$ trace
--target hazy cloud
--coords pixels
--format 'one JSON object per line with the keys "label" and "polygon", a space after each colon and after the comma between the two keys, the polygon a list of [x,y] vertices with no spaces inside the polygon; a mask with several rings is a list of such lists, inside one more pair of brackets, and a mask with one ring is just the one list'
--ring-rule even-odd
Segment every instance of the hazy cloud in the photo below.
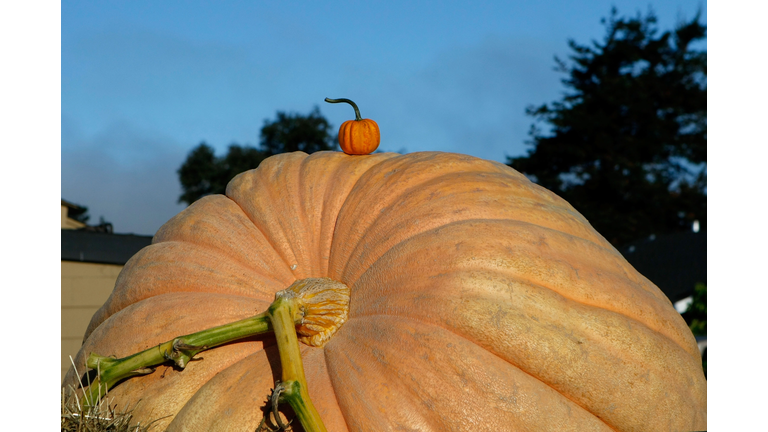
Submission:
{"label": "hazy cloud", "polygon": [[103,215],[106,221],[113,223],[115,232],[153,235],[160,226],[186,206],[175,203],[181,193],[176,171],[186,155],[186,151],[169,138],[138,129],[127,123],[113,124],[100,133],[92,137],[86,137],[79,133],[75,124],[70,120],[62,119],[62,198],[88,207],[91,218],[88,222],[95,225]]}

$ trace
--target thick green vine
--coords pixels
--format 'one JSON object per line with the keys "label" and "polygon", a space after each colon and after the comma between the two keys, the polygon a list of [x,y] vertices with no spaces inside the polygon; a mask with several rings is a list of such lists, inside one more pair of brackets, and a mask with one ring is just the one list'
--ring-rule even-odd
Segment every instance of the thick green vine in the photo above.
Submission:
{"label": "thick green vine", "polygon": [[306,432],[326,432],[325,427],[309,396],[299,345],[299,341],[312,346],[323,346],[347,318],[350,292],[346,285],[327,278],[308,278],[296,282],[286,289],[277,293],[274,301],[265,312],[249,318],[176,338],[138,353],[119,359],[91,353],[86,362],[87,367],[95,371],[97,375],[84,392],[86,404],[95,405],[111,389],[122,381],[133,377],[152,373],[155,366],[172,362],[182,370],[194,356],[205,350],[252,336],[274,331],[279,351],[282,370],[282,380],[276,383],[272,399],[273,407],[276,411],[277,403],[286,402],[290,404]]}

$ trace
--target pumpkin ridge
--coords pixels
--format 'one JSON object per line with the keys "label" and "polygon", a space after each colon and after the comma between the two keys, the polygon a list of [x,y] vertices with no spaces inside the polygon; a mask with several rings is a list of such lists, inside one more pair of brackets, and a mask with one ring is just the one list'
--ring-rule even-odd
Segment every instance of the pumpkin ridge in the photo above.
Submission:
{"label": "pumpkin ridge", "polygon": [[[165,293],[161,284],[145,284],[141,279],[147,273],[151,273],[153,268],[165,265],[153,261],[156,257],[150,256],[159,252],[163,256],[168,256],[169,252],[161,249],[177,246],[187,248],[191,243],[175,240],[171,240],[149,245],[141,250],[129,260],[119,274],[112,292],[105,302],[96,312],[91,319],[84,335],[85,340],[93,331],[97,327],[109,317],[135,303]],[[171,292],[202,292],[214,294],[230,294],[248,298],[262,299],[256,293],[272,295],[272,290],[268,289],[266,282],[271,281],[282,287],[283,283],[272,275],[257,271],[254,267],[243,268],[248,269],[248,280],[254,280],[252,276],[259,276],[258,283],[248,285],[253,286],[259,285],[264,287],[257,291],[235,291],[213,290],[208,286],[198,286],[204,290],[175,290]],[[197,250],[206,251],[212,250],[207,248]]]}
{"label": "pumpkin ridge", "polygon": [[660,331],[662,328],[652,328],[649,324],[621,311],[612,309],[587,300],[580,300],[567,295],[563,292],[548,286],[532,279],[522,277],[518,274],[508,270],[496,270],[497,272],[509,276],[531,286],[537,286],[551,291],[566,300],[588,308],[605,311],[616,314],[626,319],[631,321],[632,325],[638,325],[646,328],[650,331],[656,333],[670,342],[683,351],[698,359],[698,350],[694,354],[681,345],[679,341]]}
{"label": "pumpkin ridge", "polygon": [[[338,406],[344,415],[345,420],[349,426],[349,420],[346,418],[354,419],[355,416],[350,414],[347,409],[346,405],[342,405],[337,399]],[[413,390],[410,386],[404,386],[414,398],[423,401],[418,392]],[[400,317],[395,316],[391,315],[381,314],[378,316],[383,316],[389,318],[395,318],[400,319]],[[334,383],[333,374],[329,371],[329,375],[332,383]],[[344,353],[350,363],[354,362],[349,358],[349,353]],[[416,322],[421,322],[417,319],[411,318],[409,316],[409,320]],[[440,415],[430,415],[430,418],[440,418]],[[352,319],[351,315],[347,321],[348,324]],[[329,354],[327,349],[325,355],[328,356]],[[397,380],[402,384],[402,379]],[[438,429],[428,429],[431,430],[440,430]],[[437,414],[432,412],[429,414]],[[433,420],[433,423],[437,422]]]}
{"label": "pumpkin ridge", "polygon": [[[370,270],[374,264],[384,257],[392,250],[418,237],[445,229],[455,225],[476,223],[499,222],[511,222],[524,224],[549,230],[578,239],[589,242],[598,247],[602,247],[589,240],[581,238],[561,231],[539,226],[531,222],[510,219],[490,218],[473,218],[469,219],[465,219],[452,221],[448,223],[434,227],[425,231],[417,232],[410,236],[404,238],[387,249],[369,265],[365,266],[365,270],[354,279],[345,279],[345,283],[352,286]],[[347,276],[349,259],[342,275]],[[602,248],[608,250],[610,249]]]}
{"label": "pumpkin ridge", "polygon": [[316,268],[311,277],[328,277],[332,244],[337,233],[336,228],[339,213],[352,190],[361,176],[376,165],[396,155],[395,153],[378,153],[374,155],[351,156],[338,152],[321,151],[314,153],[302,161],[299,170],[299,189],[303,195],[301,210],[305,214],[312,226],[308,228],[311,234],[311,259]]}
{"label": "pumpkin ridge", "polygon": [[[272,238],[267,233],[251,216],[236,200],[231,197],[227,195],[229,199],[236,203],[241,210],[246,215],[253,225],[261,234],[266,240],[270,246],[282,260],[286,268],[290,269],[291,266],[283,255],[279,250]],[[242,174],[242,173],[235,177],[235,178]],[[269,187],[264,189],[270,189]]]}
{"label": "pumpkin ridge", "polygon": [[[557,230],[537,225],[530,222],[510,220],[511,219],[466,219],[453,222],[416,234],[401,241],[391,247],[379,257],[366,267],[365,271],[353,280],[348,279],[348,285],[354,289],[354,285],[370,271],[374,268],[377,263],[384,258],[393,250],[403,246],[407,243],[421,236],[425,236],[447,229],[465,224],[473,224],[477,223],[484,224],[491,222],[495,222],[521,224],[550,232],[583,242],[599,249],[613,253],[618,253],[613,249],[609,249],[588,240]],[[536,284],[545,288],[549,289],[562,295],[566,298],[580,303],[587,304],[575,298],[564,294],[564,293],[545,283],[536,282]],[[642,284],[633,281],[633,285],[649,295],[656,300],[662,300],[653,291],[649,290]],[[677,341],[665,332],[664,335],[673,341],[687,351],[679,341]],[[655,328],[650,326],[646,323],[645,325],[660,333],[663,327]],[[620,312],[604,307],[602,309],[611,310],[619,314]],[[633,319],[631,316],[621,313],[621,314]],[[667,330],[675,332],[672,327]],[[698,353],[698,347],[694,350]]]}
{"label": "pumpkin ridge", "polygon": [[[310,276],[317,277],[325,276],[322,270],[322,264],[320,246],[320,239],[323,234],[310,229],[310,243],[308,247],[310,250],[309,259],[309,263],[310,268],[309,272]],[[301,161],[298,171],[298,203],[307,203],[311,197],[306,186],[308,176],[305,171],[309,169],[310,163],[314,162],[314,158],[310,156]],[[308,217],[305,206],[300,205],[299,210],[302,226],[310,228]],[[320,230],[322,230],[322,215],[324,215],[324,206],[325,202],[323,200],[322,207],[318,211],[321,216],[320,225]],[[335,172],[331,172],[328,177],[335,178]],[[323,189],[327,190],[326,185],[322,185]]]}
{"label": "pumpkin ridge", "polygon": [[[349,317],[359,319],[381,316],[407,320],[439,327],[459,336],[488,351],[562,394],[566,396],[567,388],[557,389],[555,382],[550,382],[517,362],[506,354],[498,351],[491,340],[483,341],[470,334],[460,322],[455,325],[441,320],[437,317],[425,315],[413,315],[417,311],[395,308],[384,311],[378,310],[359,313]],[[633,352],[629,355],[625,355],[622,347],[615,343],[611,343],[608,338],[598,338],[591,334],[587,328],[578,326],[578,321],[576,327],[571,328],[577,332],[578,338],[592,341],[589,345],[596,348],[600,351],[609,352],[612,356],[633,364],[644,363],[645,359],[642,352]],[[629,318],[635,326],[645,328],[645,334],[641,346],[653,344],[653,340],[645,339],[649,335],[654,335],[667,341],[668,346],[695,361],[698,357],[689,353],[675,341],[653,330],[642,322]],[[576,301],[572,301],[577,308],[593,309],[598,312],[598,320],[600,312],[617,315],[623,318],[628,318],[617,312],[594,306],[586,305]],[[664,370],[664,364],[652,364],[655,374],[662,377],[671,373]],[[533,326],[540,325],[545,328],[550,327],[556,321],[547,319],[543,324],[531,322]],[[434,285],[432,288],[419,292],[439,292],[443,287]],[[548,289],[537,285],[530,285],[535,288]],[[568,398],[577,404],[577,400],[569,396]],[[555,296],[566,298],[554,291]],[[486,296],[486,300],[494,300]],[[504,294],[498,293],[497,298]],[[481,291],[474,294],[482,294]]]}
{"label": "pumpkin ridge", "polygon": [[[377,174],[372,168],[380,168],[386,162],[392,165],[390,174],[383,174],[385,178],[395,172],[412,169],[413,165],[424,163],[430,159],[439,158],[443,171],[431,171],[429,176],[389,197],[389,202],[394,202],[399,197],[422,185],[426,182],[438,177],[454,175],[458,173],[476,172],[480,173],[499,172],[504,173],[514,178],[515,171],[508,173],[499,166],[488,161],[464,154],[428,151],[405,154],[386,159],[374,165],[359,177],[339,211],[336,228],[338,228],[339,217],[343,214],[348,213],[355,215],[360,213],[358,200],[354,200],[348,206],[349,198],[360,193],[368,195],[372,192],[356,192],[365,188],[366,183]],[[365,235],[382,215],[378,213],[367,227],[360,231],[354,231],[358,238],[356,243],[349,248],[352,252],[366,236]],[[337,250],[342,240],[334,239],[331,250],[331,257],[337,254]],[[372,183],[380,189],[384,189],[383,183],[379,181]],[[473,164],[470,170],[460,164],[466,162]],[[348,258],[353,255],[351,251],[349,256],[337,259],[348,263]],[[347,265],[337,273],[346,275]],[[386,189],[392,189],[392,184],[386,184]],[[363,213],[370,212],[370,209],[363,209]],[[381,198],[376,202],[381,203]],[[327,276],[334,278],[331,274]]]}
{"label": "pumpkin ridge", "polygon": [[[308,250],[305,251],[306,259],[304,265],[309,267],[305,273],[304,278],[318,276],[319,269],[314,267],[318,264],[319,247],[316,243],[318,233],[313,232],[309,223],[309,216],[302,204],[306,202],[306,198],[305,193],[307,192],[303,186],[303,172],[302,168],[306,166],[307,162],[310,158],[308,154],[298,165],[296,179],[296,187],[298,194],[295,207],[299,220],[300,227],[306,227],[305,231],[309,230],[310,234],[307,238],[307,243],[303,246]],[[297,253],[293,248],[293,244],[289,241],[292,252],[299,263],[299,257]],[[274,199],[271,193],[269,198]],[[284,232],[284,237],[289,238]],[[303,279],[297,276],[297,280]]]}
{"label": "pumpkin ridge", "polygon": [[[555,214],[558,210],[567,214],[545,224],[537,223],[535,225],[543,227],[587,241],[608,251],[615,252],[613,248],[597,233],[592,228],[587,226],[583,217],[566,202],[561,200],[561,202],[546,203],[546,211]],[[403,221],[411,220],[407,215],[418,215],[420,210],[408,209],[397,214],[406,214],[396,221],[381,221],[388,216],[382,212],[366,229],[362,235],[361,240],[352,250],[351,257],[357,257],[363,253],[359,250],[366,247],[362,240],[369,239],[377,246],[389,239],[401,231]],[[408,236],[399,240],[405,241],[424,232],[458,222],[474,220],[503,220],[516,221],[532,224],[530,213],[527,219],[522,214],[518,217],[482,217],[476,214],[470,214],[471,217],[464,219],[459,218],[434,225],[430,224],[430,218],[426,217],[427,223],[425,228],[409,226],[407,230]],[[438,185],[444,181],[442,176],[427,181],[408,189],[402,194],[397,196],[401,202],[420,202],[411,197],[426,185],[433,184]],[[513,200],[533,204],[538,201],[534,197],[513,195]],[[349,259],[342,274],[349,276],[350,266],[354,264],[355,259]],[[509,178],[505,173],[490,173],[480,172],[478,173]],[[528,207],[520,206],[523,211],[538,211],[535,205]],[[454,196],[446,195],[440,199],[453,200]],[[381,228],[382,232],[372,233],[372,231]],[[388,249],[378,251],[383,255]],[[578,232],[579,228],[583,228],[585,232]],[[432,216],[429,212],[424,216]],[[394,247],[397,243],[389,246]]]}
{"label": "pumpkin ridge", "polygon": [[[222,256],[227,259],[227,263],[232,263],[228,254],[222,254],[221,249],[203,246],[193,242],[173,240],[167,240],[156,244],[166,246],[174,244],[184,246],[184,247],[193,246],[197,250],[214,252],[207,257],[214,256]],[[281,286],[284,282],[275,278],[273,274],[268,274],[268,272],[262,269],[240,262],[233,263],[233,265],[248,271],[247,279],[251,280],[254,275],[262,277],[266,281],[272,281]],[[220,291],[190,291],[193,292],[209,292],[216,293]],[[153,265],[153,263],[146,263],[142,265],[147,267]],[[251,296],[243,294],[236,294],[246,297],[251,297]],[[144,249],[152,248],[155,245],[151,245]],[[270,296],[275,293],[269,291]]]}
{"label": "pumpkin ridge", "polygon": [[[450,329],[439,323],[423,320],[417,317],[396,315],[384,313],[366,314],[364,317],[382,317],[386,319],[394,319],[401,321],[404,319],[417,323],[426,327],[433,327],[444,331],[463,340],[481,350],[487,352],[492,356],[518,370],[565,399],[566,399],[585,412],[589,414],[602,424],[614,431],[618,431],[615,426],[609,423],[604,419],[566,394],[562,393],[551,385],[513,362],[500,356],[495,352],[487,348],[463,334],[457,332],[456,329]],[[354,319],[361,318],[364,316],[350,316],[347,323],[351,323]],[[417,391],[410,392],[421,400],[423,400]],[[344,411],[341,405],[338,406]],[[331,379],[332,384],[334,379]]]}
{"label": "pumpkin ridge", "polygon": [[[337,244],[337,238],[336,234],[339,227],[339,219],[345,208],[349,207],[347,204],[350,197],[364,178],[375,168],[377,168],[382,164],[391,158],[386,159],[383,159],[370,166],[364,171],[361,173],[348,190],[345,197],[343,198],[342,203],[335,215],[333,222],[333,230],[331,236],[331,245],[329,251],[329,257],[333,257],[335,247]],[[337,169],[344,169],[346,168],[340,165]],[[326,272],[327,274],[330,270],[330,266],[327,267]],[[344,269],[340,274],[344,274],[346,269],[346,265]],[[394,156],[392,159],[398,158],[400,156]],[[362,240],[362,236],[358,243]],[[371,224],[372,227],[375,224]]]}
{"label": "pumpkin ridge", "polygon": [[[521,180],[502,172],[496,173],[490,173],[487,171],[477,170],[475,171],[468,171],[445,173],[440,174],[436,177],[424,179],[423,182],[415,184],[408,188],[402,190],[397,194],[392,196],[387,202],[392,203],[396,202],[401,198],[428,184],[435,183],[440,183],[444,177],[449,177],[466,174],[497,174],[506,176],[518,182]],[[355,256],[355,252],[359,248],[361,243],[368,237],[369,232],[376,227],[381,219],[387,217],[386,213],[380,212],[361,233],[358,243],[353,247],[350,256]],[[346,260],[346,263],[340,274],[347,274],[349,265],[351,260]],[[338,227],[338,219],[346,205],[346,198],[345,203],[340,210],[336,218]],[[418,232],[402,240],[404,241],[422,233]],[[350,191],[347,198],[351,195],[357,184]],[[362,175],[358,181],[364,179]],[[437,227],[445,226],[449,224],[445,224]],[[383,208],[389,207],[386,204]],[[452,221],[452,223],[461,221]],[[563,209],[568,210],[564,206]],[[334,240],[334,245],[337,243]]]}
{"label": "pumpkin ridge", "polygon": [[[322,151],[313,154],[301,161],[298,178],[299,186],[300,202],[305,203],[316,196],[322,196],[319,208],[314,209],[319,218],[314,215],[309,214],[303,205],[300,210],[306,227],[311,219],[317,219],[319,226],[318,232],[311,232],[310,258],[313,263],[312,274],[316,277],[325,277],[328,273],[328,261],[330,257],[330,245],[328,245],[327,258],[322,257],[326,246],[326,237],[329,236],[331,244],[336,233],[336,224],[339,212],[357,181],[363,175],[371,168],[385,159],[383,159],[357,174],[357,178],[348,185],[347,189],[340,194],[335,188],[336,184],[331,181],[312,182],[311,174],[315,174],[312,169],[314,164],[319,163],[321,159],[330,155],[337,158],[338,152]],[[351,169],[345,164],[337,162],[330,172],[324,172],[322,178],[333,179],[340,177],[338,173],[348,173]],[[334,191],[339,195],[340,205],[336,212],[333,207],[329,202],[329,197]],[[322,191],[309,194],[310,189],[309,185],[317,187]],[[356,156],[356,158],[367,157],[369,156]],[[336,160],[343,160],[343,156]]]}
{"label": "pumpkin ridge", "polygon": [[[698,360],[698,352],[692,353],[677,341],[665,334],[634,317],[625,314],[620,311],[610,309],[575,299],[545,285],[531,279],[522,277],[518,274],[508,270],[490,269],[479,267],[475,269],[465,268],[460,270],[456,270],[450,273],[458,273],[469,272],[473,270],[484,270],[493,271],[511,278],[530,286],[548,290],[568,302],[587,308],[612,313],[630,321],[632,325],[640,326],[645,328],[650,332],[657,334],[665,339],[685,353]],[[406,310],[399,313],[369,312],[358,312],[354,314],[354,318],[359,318],[379,315],[415,319],[420,322],[429,323],[438,323],[438,321],[418,319],[411,314],[415,312],[410,310]],[[437,292],[443,288],[439,286],[432,286],[432,287],[420,290],[419,293],[424,293]],[[590,336],[587,332],[585,336],[596,342],[600,340]],[[456,332],[462,329],[456,326],[452,331]],[[478,341],[472,341],[481,346],[483,345]],[[443,327],[448,330],[452,330],[447,327]],[[353,318],[351,314],[349,319]]]}
{"label": "pumpkin ridge", "polygon": [[344,412],[339,400],[337,392],[336,384],[330,375],[329,371],[328,360],[328,351],[321,347],[323,355],[323,360],[325,364],[325,368],[328,380],[329,380],[334,399],[336,405],[342,413],[342,419],[344,420],[347,430],[349,430],[349,424],[347,420],[347,415],[343,415]]}
{"label": "pumpkin ridge", "polygon": [[[279,193],[301,186],[297,181],[300,174],[299,168],[301,163],[298,159],[304,160],[308,157],[306,153],[299,151],[277,155],[266,159],[257,168],[240,173],[229,182],[226,189],[226,195],[238,204],[254,225],[258,227],[269,243],[272,248],[283,261],[291,273],[293,280],[310,277],[310,274],[296,274],[294,265],[301,265],[301,272],[305,272],[304,267],[308,264],[305,259],[306,251],[298,255],[293,242],[300,239],[293,236],[291,231],[287,229],[284,220],[285,214],[278,214],[274,208],[274,203],[281,203],[290,202],[289,214],[303,213],[300,203],[293,199],[288,199]],[[254,214],[238,202],[238,198],[248,203],[249,199],[258,204],[252,209]],[[259,214],[264,215],[270,220],[259,221],[253,217]],[[253,200],[254,195],[263,199]],[[281,187],[277,187],[278,178]],[[290,177],[290,182],[286,181]]]}
{"label": "pumpkin ridge", "polygon": [[[401,244],[400,249],[394,248],[384,256],[376,263],[370,265],[365,275],[359,279],[354,288],[356,292],[358,301],[353,300],[351,305],[353,309],[350,314],[350,317],[360,317],[360,309],[355,305],[360,305],[359,301],[362,300],[366,302],[365,304],[375,306],[377,301],[382,301],[383,305],[390,300],[383,299],[377,290],[388,289],[385,287],[392,287],[399,286],[404,280],[405,275],[414,274],[413,269],[418,267],[403,269],[404,273],[400,273],[396,271],[392,274],[392,269],[397,268],[399,264],[410,261],[417,256],[424,260],[420,262],[427,266],[431,263],[433,257],[444,257],[453,253],[452,250],[453,242],[444,243],[438,240],[430,242],[420,242],[412,243],[409,248]],[[666,406],[682,406],[693,411],[699,410],[701,406],[706,407],[706,400],[698,397],[700,395],[699,390],[705,386],[704,376],[699,368],[693,360],[698,359],[697,352],[693,354],[686,349],[687,345],[691,345],[694,351],[698,351],[691,335],[687,337],[681,332],[685,324],[680,320],[669,322],[668,331],[661,331],[651,330],[652,335],[663,343],[669,339],[669,344],[665,348],[665,352],[674,353],[679,351],[679,356],[676,356],[676,360],[666,357],[658,359],[659,371],[666,371],[665,367],[678,363],[685,368],[686,374],[677,381],[678,389],[674,395],[672,393],[669,400],[674,402],[666,403]],[[657,321],[653,321],[654,317],[660,318],[667,315],[674,316],[674,310],[670,307],[668,312],[666,309],[662,310],[666,303],[659,302],[652,302],[653,305],[658,305],[658,309],[654,310],[650,309],[645,312],[645,315],[640,315],[640,323],[644,324],[643,328],[654,328]],[[423,274],[423,284],[430,284],[431,275],[440,273],[443,268],[464,268],[461,263],[466,263],[468,268],[474,267],[469,254],[459,254],[461,261],[452,261],[446,262],[444,266],[435,267],[434,270]],[[463,241],[468,242],[467,251],[474,251],[476,245],[481,244],[480,240],[476,241],[469,241],[465,238],[473,238],[472,234],[473,230],[460,230],[446,231],[443,236],[446,240],[456,236],[456,242]],[[492,228],[484,232],[495,232],[497,236],[504,237],[504,240],[494,241],[498,248],[504,248],[507,243],[519,243],[526,237],[516,238],[507,238],[506,231],[502,232]],[[464,317],[469,318],[471,315],[449,308],[439,308],[450,317]],[[403,301],[392,303],[394,310],[399,310],[403,307],[408,307],[407,304],[413,304],[409,300],[411,296],[405,296],[409,298],[403,297]],[[556,243],[552,242],[551,246],[560,248],[564,247],[576,254],[583,253],[573,246],[568,246],[567,243]],[[430,310],[430,305],[434,305],[429,300],[425,300],[423,304],[413,305],[414,308],[423,311]],[[486,260],[494,255],[496,248],[491,249],[487,249],[484,254],[478,257]],[[410,284],[410,292],[416,292],[412,290],[422,291],[422,282]],[[634,363],[634,367],[630,362],[628,371],[634,376],[634,371],[641,369],[639,363]],[[456,290],[456,287],[450,286],[445,289],[460,296],[461,292]],[[619,315],[626,315],[607,308],[603,308],[608,313]],[[692,380],[690,390],[686,387],[683,387],[686,379]],[[659,381],[659,377],[662,377],[668,373],[657,373],[653,381]],[[664,388],[653,384],[651,388],[658,394],[658,390]],[[651,346],[652,340],[644,339],[643,342],[644,346]],[[590,284],[585,287],[594,286],[595,291],[602,292],[603,288]],[[624,332],[629,338],[633,338],[634,331]],[[546,268],[546,262],[534,267],[537,268]],[[431,250],[429,255],[421,255],[424,250]],[[546,289],[553,294],[559,294],[556,290]],[[599,409],[604,409],[608,404],[601,404]],[[370,292],[367,287],[364,291],[360,291],[366,286],[372,287]],[[581,263],[581,265],[589,268],[589,263]],[[610,359],[610,351],[603,357]],[[652,319],[649,321],[643,320],[643,316]],[[397,293],[397,290],[390,289],[390,293]],[[620,267],[616,267],[614,270],[620,272]],[[691,344],[686,344],[689,338]],[[631,299],[631,295],[624,300]],[[605,304],[612,305],[610,301]],[[562,280],[567,283],[567,278]],[[579,299],[574,301],[581,303]],[[625,412],[620,415],[628,415]],[[585,245],[590,243],[584,241]],[[495,263],[489,261],[490,265]],[[415,274],[422,274],[417,271]],[[589,326],[588,322],[583,323]],[[573,384],[579,381],[572,381]],[[599,254],[594,257],[599,258]],[[377,286],[385,288],[375,288]],[[640,331],[639,326],[638,326],[637,331]],[[663,401],[659,404],[665,404]],[[620,290],[617,294],[621,294]]]}
{"label": "pumpkin ridge", "polygon": [[229,258],[229,262],[242,268],[265,278],[274,280],[279,283],[280,281],[275,280],[265,269],[258,268],[253,266],[253,263],[246,261],[242,255],[238,254],[230,254],[215,246],[209,245],[199,242],[184,240],[164,240],[153,244],[159,244],[175,242],[194,246],[200,250],[205,250],[213,252],[216,255],[222,255]]}
{"label": "pumpkin ridge", "polygon": [[[189,235],[178,238],[180,235],[172,232],[166,233],[168,223],[165,223],[153,237],[151,245],[170,242],[176,242],[194,245],[199,248],[219,253],[218,254],[227,256],[231,260],[235,260],[242,264],[242,267],[266,277],[271,277],[266,269],[263,269],[253,266],[254,263],[247,260],[246,256],[238,253],[231,253],[215,245],[206,243],[198,239],[193,235]],[[251,221],[251,226],[245,225],[245,230],[256,230],[262,237],[267,242],[272,246],[270,239],[253,223],[245,212],[236,201],[225,195],[218,194],[216,195],[228,200],[236,205],[242,216]],[[185,211],[200,202],[200,200],[187,207]],[[211,196],[206,196],[201,199],[205,199]],[[173,217],[169,222],[174,221]],[[279,255],[276,249],[275,254]],[[183,214],[183,212],[176,216]]]}
{"label": "pumpkin ridge", "polygon": [[[655,332],[658,332],[676,345],[685,350],[685,348],[677,341],[666,334],[660,332],[661,327],[657,328],[652,327],[645,322],[640,320],[636,317],[627,314],[619,310],[612,309],[606,305],[601,305],[596,301],[590,301],[590,299],[580,299],[572,295],[568,295],[568,291],[561,290],[545,281],[523,276],[514,270],[506,269],[494,269],[480,266],[475,269],[494,271],[507,276],[510,276],[519,281],[532,286],[537,286],[551,291],[565,299],[582,305],[612,312],[622,316],[646,327]],[[628,285],[636,289],[638,293],[646,296],[651,300],[661,300],[650,291],[646,290],[643,284],[631,281]],[[572,268],[574,267],[564,259],[558,259],[554,262],[562,263]],[[472,269],[468,267],[459,271]],[[616,274],[614,271],[610,273]]]}
{"label": "pumpkin ridge", "polygon": [[[264,269],[245,264],[241,261],[233,263],[228,254],[223,254],[221,250],[217,248],[205,247],[199,244],[185,241],[170,240],[162,242],[156,244],[159,245],[168,246],[173,244],[185,247],[193,246],[189,249],[192,249],[184,251],[188,253],[195,250],[202,251],[209,251],[214,253],[207,254],[206,258],[213,256],[221,256],[227,259],[227,263],[240,268],[247,270],[246,279],[253,280],[253,276],[258,276],[262,277],[264,281],[273,281],[280,286],[283,282],[275,278],[275,274],[270,274]],[[142,264],[142,267],[148,267],[154,264],[150,262]],[[246,294],[252,291],[237,294],[247,297],[252,297]],[[268,290],[263,290],[263,292],[267,292],[271,295],[275,293]],[[202,291],[205,292],[220,292],[218,291]],[[155,245],[151,245],[146,248],[151,248]],[[258,285],[253,283],[251,286]]]}

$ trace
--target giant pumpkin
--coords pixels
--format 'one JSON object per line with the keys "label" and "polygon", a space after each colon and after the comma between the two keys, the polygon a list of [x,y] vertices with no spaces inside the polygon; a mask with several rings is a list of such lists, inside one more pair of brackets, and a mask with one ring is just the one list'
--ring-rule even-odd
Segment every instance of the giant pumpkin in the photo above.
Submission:
{"label": "giant pumpkin", "polygon": [[[422,431],[657,431],[706,429],[706,382],[694,337],[664,294],[638,272],[566,202],[505,165],[463,155],[436,152],[350,156],[339,152],[299,153],[276,155],[230,181],[225,195],[206,196],[163,225],[148,246],[127,262],[107,303],[94,315],[75,363],[82,372],[89,352],[123,357],[182,335],[252,316],[267,309],[277,292],[304,278],[330,278],[350,287],[349,318],[321,348],[300,344],[310,396],[329,431],[417,430]],[[263,335],[202,352],[181,371],[168,368],[122,382],[110,391],[116,403],[141,400],[134,414],[139,418],[166,417],[161,425],[171,431],[253,431],[262,420],[264,403],[279,376],[280,363],[273,338]],[[77,375],[70,369],[64,385],[75,385]]]}

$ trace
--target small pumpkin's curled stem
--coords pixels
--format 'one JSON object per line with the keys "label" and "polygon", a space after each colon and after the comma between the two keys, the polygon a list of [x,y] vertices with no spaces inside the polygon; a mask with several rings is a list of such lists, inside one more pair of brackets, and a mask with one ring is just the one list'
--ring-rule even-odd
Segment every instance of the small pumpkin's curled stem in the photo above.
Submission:
{"label": "small pumpkin's curled stem", "polygon": [[357,121],[361,121],[362,119],[361,115],[357,106],[354,102],[349,99],[344,98],[334,99],[326,98],[323,100],[330,103],[342,103],[342,102],[350,104],[354,109],[356,118],[354,119]]}

